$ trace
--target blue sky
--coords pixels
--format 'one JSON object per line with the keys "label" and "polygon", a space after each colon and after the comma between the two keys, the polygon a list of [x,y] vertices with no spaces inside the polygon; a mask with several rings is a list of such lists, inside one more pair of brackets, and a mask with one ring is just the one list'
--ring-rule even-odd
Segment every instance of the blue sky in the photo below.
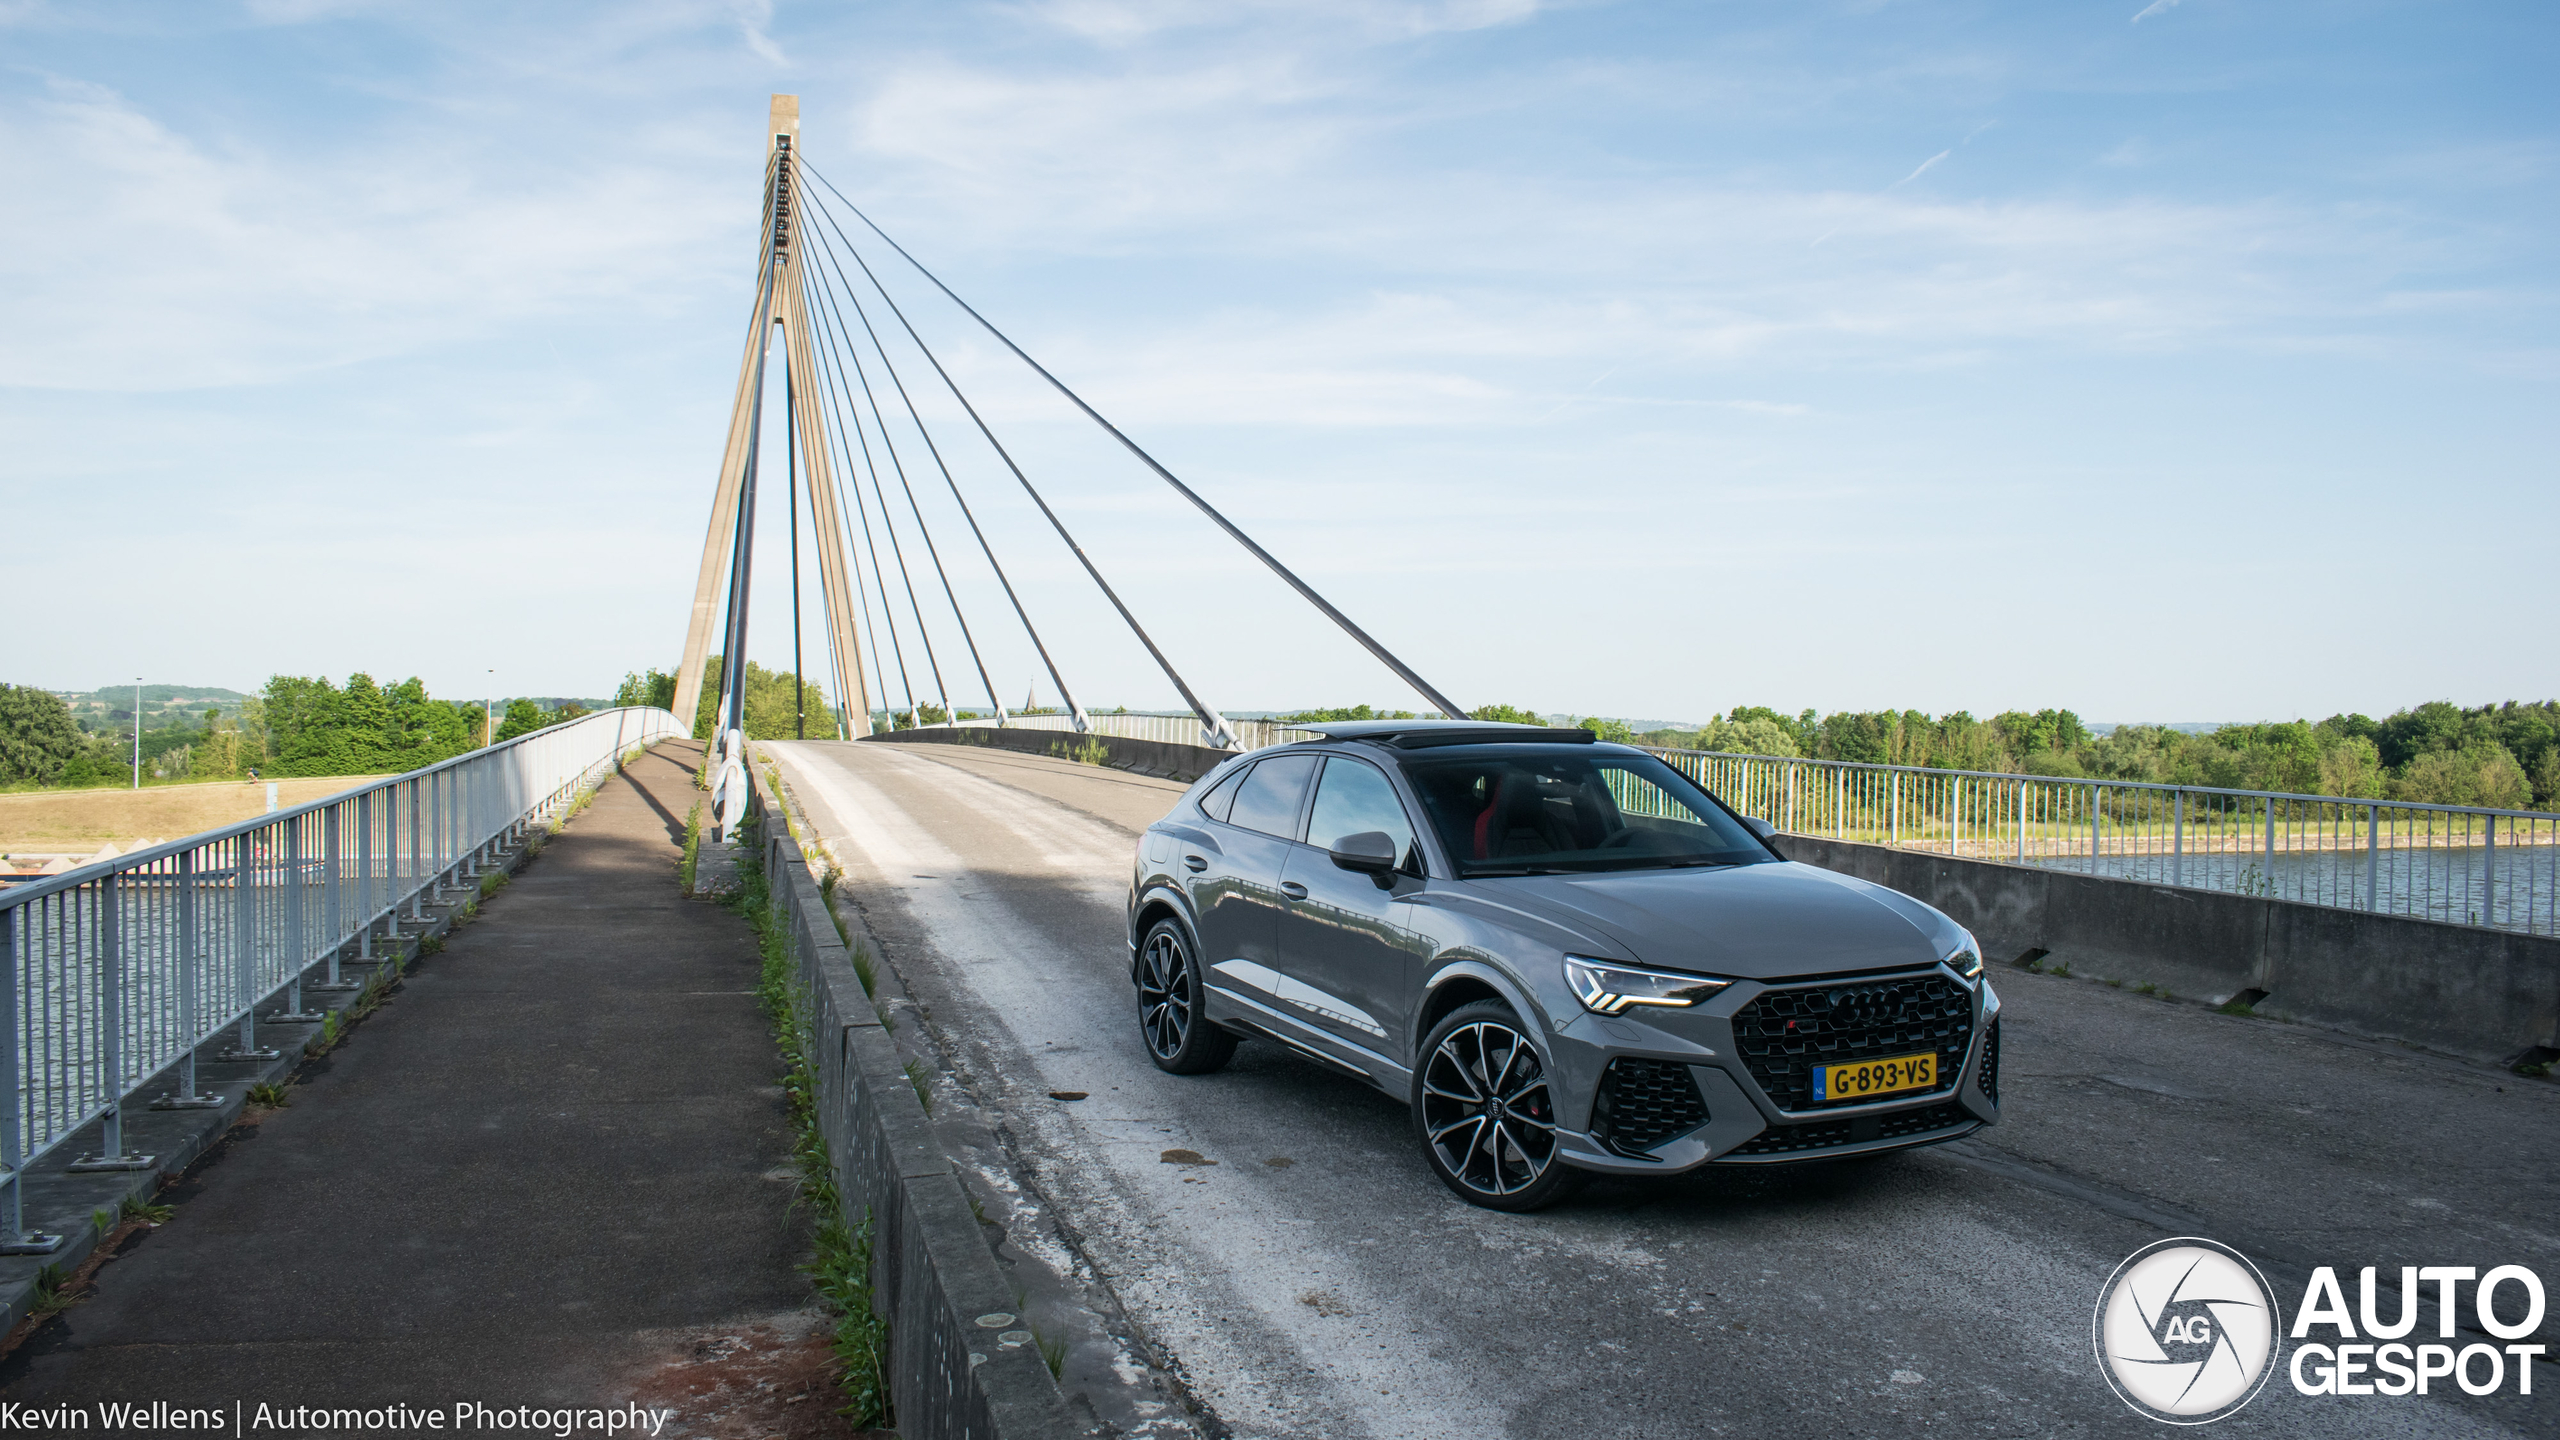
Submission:
{"label": "blue sky", "polygon": [[[801,95],[806,155],[989,315],[1462,703],[1691,719],[1733,707],[2073,708],[2100,720],[2283,717],[2560,693],[2555,306],[2555,13],[2548,6],[2361,3],[1848,4],[1224,3],[409,5],[262,0],[258,4],[0,5],[0,480],[11,626],[0,679],[82,689],[130,675],[252,688],[271,672],[421,674],[436,693],[592,693],[677,654],[747,308],[767,95]],[[895,271],[891,286],[1198,691],[1229,709],[1414,699],[955,316]],[[1083,701],[1155,707],[1174,697],[954,409],[918,397]],[[1036,668],[959,527],[927,500],[966,609],[1009,700]],[[785,540],[770,496],[752,653],[788,664]],[[930,615],[954,696],[978,700],[947,620]]]}

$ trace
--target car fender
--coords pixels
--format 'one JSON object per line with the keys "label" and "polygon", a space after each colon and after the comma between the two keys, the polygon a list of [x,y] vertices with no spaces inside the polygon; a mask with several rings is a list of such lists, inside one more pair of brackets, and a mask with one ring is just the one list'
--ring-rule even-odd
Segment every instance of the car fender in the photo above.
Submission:
{"label": "car fender", "polygon": [[1142,934],[1139,918],[1160,903],[1171,912],[1183,929],[1195,955],[1199,953],[1198,924],[1188,893],[1168,876],[1153,876],[1134,891],[1129,910],[1129,975],[1132,985],[1137,982],[1138,949]]}
{"label": "car fender", "polygon": [[[1553,1058],[1547,1037],[1551,1021],[1546,1008],[1503,968],[1478,957],[1461,952],[1435,960],[1415,1013],[1426,1013],[1432,1008],[1432,1000],[1447,984],[1463,978],[1485,983],[1525,1021],[1542,1064],[1552,1065]],[[1414,1051],[1410,1058],[1419,1072],[1420,1048],[1429,1035],[1417,1027],[1412,1040]]]}

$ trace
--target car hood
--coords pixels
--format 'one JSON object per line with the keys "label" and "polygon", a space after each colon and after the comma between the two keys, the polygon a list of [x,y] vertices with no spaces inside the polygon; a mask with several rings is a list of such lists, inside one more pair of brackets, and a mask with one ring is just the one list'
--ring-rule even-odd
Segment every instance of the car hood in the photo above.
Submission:
{"label": "car hood", "polygon": [[1499,897],[1499,902],[1612,943],[1634,962],[1748,979],[1770,979],[1923,964],[1940,959],[1955,944],[1956,926],[1932,908],[1881,886],[1798,863],[1784,861],[1722,868],[1500,878],[1471,882]]}

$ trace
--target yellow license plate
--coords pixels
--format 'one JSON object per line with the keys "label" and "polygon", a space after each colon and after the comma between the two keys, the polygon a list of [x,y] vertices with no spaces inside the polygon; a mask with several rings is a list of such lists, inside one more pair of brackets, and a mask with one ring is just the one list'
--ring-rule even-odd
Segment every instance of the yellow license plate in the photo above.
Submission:
{"label": "yellow license plate", "polygon": [[1937,1085],[1936,1064],[1938,1057],[1933,1052],[1820,1067],[1814,1073],[1814,1101],[1831,1102],[1884,1097],[1898,1092],[1931,1089]]}

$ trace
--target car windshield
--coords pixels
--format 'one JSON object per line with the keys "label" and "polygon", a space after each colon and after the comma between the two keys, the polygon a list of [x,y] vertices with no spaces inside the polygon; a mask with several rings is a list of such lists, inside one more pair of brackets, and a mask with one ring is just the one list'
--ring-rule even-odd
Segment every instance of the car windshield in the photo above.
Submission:
{"label": "car windshield", "polygon": [[1439,837],[1462,877],[1610,871],[1755,863],[1776,858],[1742,824],[1685,777],[1652,756],[1555,748],[1499,753],[1475,752],[1407,761],[1406,770]]}

